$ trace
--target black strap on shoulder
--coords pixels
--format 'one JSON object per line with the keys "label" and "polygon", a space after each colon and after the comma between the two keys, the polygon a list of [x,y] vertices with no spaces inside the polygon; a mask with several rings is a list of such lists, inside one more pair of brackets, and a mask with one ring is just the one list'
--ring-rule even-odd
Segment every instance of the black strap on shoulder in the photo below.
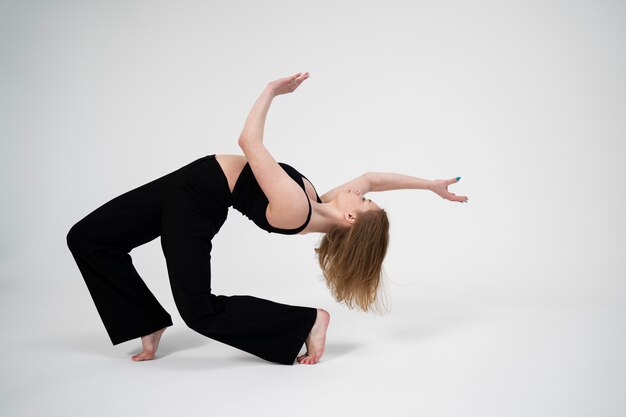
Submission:
{"label": "black strap on shoulder", "polygon": [[272,226],[267,221],[267,225],[273,230],[270,231],[285,234],[296,234],[300,232],[305,229],[309,222],[312,216],[312,209],[311,202],[307,194],[306,195],[306,190],[304,190],[305,196],[307,200],[309,208],[307,218],[304,224],[297,228],[293,229],[284,229],[276,228]]}

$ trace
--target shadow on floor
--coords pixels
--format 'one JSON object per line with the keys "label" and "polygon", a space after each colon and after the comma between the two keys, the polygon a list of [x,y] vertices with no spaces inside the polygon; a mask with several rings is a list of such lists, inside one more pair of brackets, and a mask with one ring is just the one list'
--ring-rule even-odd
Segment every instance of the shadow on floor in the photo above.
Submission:
{"label": "shadow on floor", "polygon": [[[160,362],[159,367],[174,368],[181,370],[188,370],[209,369],[261,365],[278,365],[250,354],[222,344],[186,328],[175,328],[169,327],[163,334],[158,347],[157,355],[151,362]],[[72,352],[103,358],[119,359],[121,355],[130,357],[140,352],[142,348],[140,338],[135,339],[113,346],[106,335],[98,334],[94,331],[87,334],[67,334],[59,336],[53,336],[34,341],[31,347],[36,350],[43,349],[47,351]],[[327,343],[322,361],[329,362],[360,349],[362,344],[351,342]],[[304,346],[299,354],[303,354],[306,350]],[[295,360],[293,366],[300,365]]]}
{"label": "shadow on floor", "polygon": [[[47,350],[53,350],[77,352],[104,357],[118,357],[120,351],[125,351],[131,356],[140,352],[142,348],[140,337],[114,346],[106,334],[98,334],[92,332],[87,334],[66,334],[61,337],[49,336],[38,341],[33,341],[33,348],[44,348]],[[164,357],[176,352],[194,349],[212,343],[213,341],[188,329],[174,329],[170,327],[164,333],[161,338],[158,348],[158,357]]]}
{"label": "shadow on floor", "polygon": [[326,345],[324,354],[321,361],[325,362],[329,362],[334,360],[342,356],[353,353],[362,347],[362,345],[357,343],[352,343],[348,342],[340,343],[327,343]]}

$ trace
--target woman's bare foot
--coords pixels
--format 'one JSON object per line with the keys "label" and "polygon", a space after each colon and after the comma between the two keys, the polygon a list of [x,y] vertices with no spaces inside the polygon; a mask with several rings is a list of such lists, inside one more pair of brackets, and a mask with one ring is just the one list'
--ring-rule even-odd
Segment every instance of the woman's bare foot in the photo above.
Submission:
{"label": "woman's bare foot", "polygon": [[307,349],[306,354],[296,357],[299,364],[316,364],[324,352],[325,346],[326,334],[330,319],[330,316],[328,312],[322,309],[317,309],[317,318],[310,332],[305,341],[305,344]]}
{"label": "woman's bare foot", "polygon": [[160,339],[162,334],[166,329],[165,327],[157,331],[148,335],[141,337],[142,341],[143,351],[140,353],[131,357],[132,361],[140,361],[149,360],[153,359],[156,353]]}

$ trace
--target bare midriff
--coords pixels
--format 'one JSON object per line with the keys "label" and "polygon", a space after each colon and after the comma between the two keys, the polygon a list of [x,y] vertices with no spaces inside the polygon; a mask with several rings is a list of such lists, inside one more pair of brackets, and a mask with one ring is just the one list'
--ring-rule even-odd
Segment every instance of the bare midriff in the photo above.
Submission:
{"label": "bare midriff", "polygon": [[236,182],[246,163],[247,159],[243,155],[217,154],[216,159],[223,171],[228,181],[228,183],[231,193],[232,193]]}

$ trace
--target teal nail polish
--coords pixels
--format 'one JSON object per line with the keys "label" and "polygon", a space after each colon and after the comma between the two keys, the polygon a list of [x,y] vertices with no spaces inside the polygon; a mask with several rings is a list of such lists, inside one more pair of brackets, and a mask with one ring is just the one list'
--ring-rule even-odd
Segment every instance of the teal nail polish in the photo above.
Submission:
{"label": "teal nail polish", "polygon": [[462,177],[456,177],[456,179],[458,182],[461,178]]}

